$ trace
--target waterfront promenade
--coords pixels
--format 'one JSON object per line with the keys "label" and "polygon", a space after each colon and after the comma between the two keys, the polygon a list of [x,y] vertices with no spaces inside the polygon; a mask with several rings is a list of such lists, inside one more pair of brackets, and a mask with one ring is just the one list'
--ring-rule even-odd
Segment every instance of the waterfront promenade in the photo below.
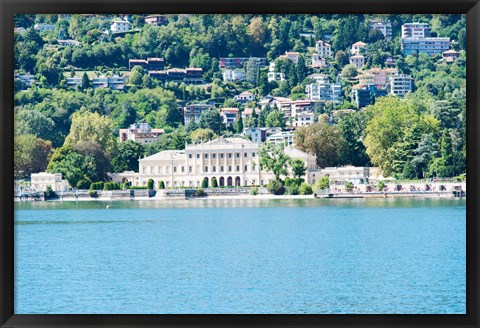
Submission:
{"label": "waterfront promenade", "polygon": [[[49,201],[89,201],[93,200],[104,201],[127,200],[183,199],[196,198],[235,199],[298,199],[321,198],[426,198],[439,198],[466,197],[466,182],[454,182],[416,183],[409,182],[405,183],[390,183],[385,185],[385,189],[381,191],[376,190],[373,188],[357,187],[353,190],[349,191],[332,186],[329,190],[317,191],[310,195],[273,195],[265,188],[258,188],[258,195],[250,195],[251,187],[211,188],[207,188],[199,195],[196,189],[171,189],[149,190],[144,189],[136,190],[98,191],[96,198],[90,195],[88,190],[66,191],[58,192],[56,198],[49,199]],[[42,201],[46,199],[42,196],[32,197],[21,197],[16,193],[14,201]]]}

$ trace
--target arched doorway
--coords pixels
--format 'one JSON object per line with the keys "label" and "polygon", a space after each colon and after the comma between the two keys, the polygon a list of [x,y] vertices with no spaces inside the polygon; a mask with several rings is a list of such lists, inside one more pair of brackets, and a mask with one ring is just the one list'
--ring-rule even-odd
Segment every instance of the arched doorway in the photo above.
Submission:
{"label": "arched doorway", "polygon": [[240,177],[237,176],[235,179],[235,185],[236,187],[240,187],[240,182],[241,184],[240,179]]}
{"label": "arched doorway", "polygon": [[232,177],[228,177],[227,180],[227,186],[233,186],[232,179]]}
{"label": "arched doorway", "polygon": [[219,182],[219,186],[222,187],[224,186],[224,181],[225,183],[224,178],[225,177],[220,177]]}
{"label": "arched doorway", "polygon": [[202,186],[206,186],[208,189],[209,185],[209,181],[208,177],[206,177],[203,179]]}

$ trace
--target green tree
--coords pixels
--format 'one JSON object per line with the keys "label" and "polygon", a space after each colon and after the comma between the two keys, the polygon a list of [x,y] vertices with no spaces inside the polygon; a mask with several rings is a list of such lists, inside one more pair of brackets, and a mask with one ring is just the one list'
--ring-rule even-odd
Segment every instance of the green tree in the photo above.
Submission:
{"label": "green tree", "polygon": [[345,148],[345,141],[339,128],[328,124],[324,122],[319,122],[298,129],[294,138],[294,143],[299,150],[316,155],[318,165],[323,168],[329,166],[336,166],[341,164],[341,158]]}
{"label": "green tree", "polygon": [[137,172],[139,168],[138,160],[144,153],[144,147],[140,144],[130,140],[119,143],[118,147],[118,151],[112,162],[113,171],[117,173],[128,171],[133,171]]}
{"label": "green tree", "polygon": [[235,132],[239,134],[243,132],[243,130],[244,126],[243,121],[241,113],[238,118],[233,124],[233,129],[234,127]]}
{"label": "green tree", "polygon": [[294,159],[296,160],[291,160],[290,164],[294,178],[300,178],[305,175],[307,168],[304,161],[300,159]]}
{"label": "green tree", "polygon": [[113,128],[113,123],[111,119],[105,116],[102,116],[97,113],[85,112],[75,112],[72,117],[72,122],[70,132],[65,140],[64,146],[72,147],[81,142],[91,141],[97,143],[102,151],[111,156],[115,154],[117,149],[117,142],[114,137]]}
{"label": "green tree", "polygon": [[269,143],[265,143],[261,150],[260,155],[260,164],[262,168],[272,172],[275,176],[275,180],[281,181],[281,176],[288,176],[288,163],[290,160],[289,156],[285,154],[284,150],[285,146],[283,143],[275,144]]}
{"label": "green tree", "polygon": [[90,88],[91,86],[91,82],[86,72],[85,71],[82,77],[82,82],[81,86],[82,90],[86,90]]}
{"label": "green tree", "polygon": [[223,123],[223,119],[220,114],[220,112],[216,109],[214,107],[203,112],[200,118],[200,127],[206,129],[210,129],[214,131],[217,135],[221,135],[220,134],[223,129],[224,124]]}
{"label": "green tree", "polygon": [[373,165],[380,167],[386,175],[401,174],[407,160],[411,160],[413,156],[413,151],[417,148],[423,134],[430,133],[436,133],[438,130],[438,122],[434,117],[418,113],[418,109],[412,101],[405,99],[401,99],[394,97],[385,97],[378,100],[375,104],[368,107],[371,112],[373,118],[369,121],[366,127],[366,135],[364,143],[366,147],[366,151],[370,158]]}
{"label": "green tree", "polygon": [[358,72],[354,64],[349,64],[345,66],[344,66],[341,73],[343,77],[349,79],[357,76]]}
{"label": "green tree", "polygon": [[50,141],[46,141],[31,134],[26,134],[24,135],[16,136],[14,139],[14,173],[15,177],[20,178],[30,177],[31,173],[36,173],[45,171],[52,153],[52,145]]}
{"label": "green tree", "polygon": [[285,127],[285,123],[284,116],[282,112],[278,110],[271,110],[266,117],[265,122],[265,126],[268,127],[281,127],[281,128]]}
{"label": "green tree", "polygon": [[198,128],[200,129],[197,129],[191,133],[191,139],[194,143],[199,141],[204,142],[215,139],[217,136],[213,130],[211,129],[205,128],[207,129]]}

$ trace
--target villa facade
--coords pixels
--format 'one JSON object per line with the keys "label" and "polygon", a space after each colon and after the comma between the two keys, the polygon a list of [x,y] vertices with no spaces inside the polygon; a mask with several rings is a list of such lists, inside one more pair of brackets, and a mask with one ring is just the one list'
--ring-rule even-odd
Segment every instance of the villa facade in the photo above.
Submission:
{"label": "villa facade", "polygon": [[[112,180],[121,183],[128,180],[135,186],[146,186],[149,179],[154,181],[155,188],[159,187],[160,180],[164,182],[167,188],[192,187],[200,187],[205,179],[209,187],[213,178],[217,180],[218,186],[242,186],[265,185],[275,178],[273,173],[262,170],[259,165],[261,146],[254,142],[240,138],[220,138],[204,143],[187,145],[185,150],[167,150],[139,160],[139,173],[128,172],[112,175]],[[316,164],[316,157],[298,150],[291,147],[285,147],[285,153],[294,159],[301,159],[306,163],[307,169],[305,180],[309,183],[314,183],[319,173]]]}

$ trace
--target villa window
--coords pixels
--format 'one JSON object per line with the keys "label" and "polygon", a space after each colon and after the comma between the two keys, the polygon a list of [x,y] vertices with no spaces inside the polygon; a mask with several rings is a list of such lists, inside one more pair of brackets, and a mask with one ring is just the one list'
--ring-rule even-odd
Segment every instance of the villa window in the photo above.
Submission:
{"label": "villa window", "polygon": [[252,154],[252,157],[255,157],[256,155],[256,153],[254,151]]}
{"label": "villa window", "polygon": [[244,167],[244,171],[247,172],[248,170],[248,165],[245,165]]}
{"label": "villa window", "polygon": [[223,172],[224,170],[224,166],[221,166],[220,168],[220,172]]}
{"label": "villa window", "polygon": [[208,154],[204,154],[204,158],[207,159],[208,158]]}
{"label": "villa window", "polygon": [[196,157],[198,160],[200,158],[200,154],[197,154]]}
{"label": "villa window", "polygon": [[184,173],[185,172],[185,168],[183,165],[181,168],[181,172]]}
{"label": "villa window", "polygon": [[208,172],[208,166],[205,166],[204,168],[204,172]]}
{"label": "villa window", "polygon": [[240,158],[240,153],[236,153],[236,158]]}
{"label": "villa window", "polygon": [[232,154],[230,152],[228,155],[228,158],[232,158]]}
{"label": "villa window", "polygon": [[189,173],[192,173],[192,166],[189,166]]}
{"label": "villa window", "polygon": [[212,168],[212,172],[216,172],[216,166],[213,166]]}
{"label": "villa window", "polygon": [[173,166],[173,172],[177,173],[175,172],[177,172],[177,167],[175,166]]}
{"label": "villa window", "polygon": [[192,157],[192,154],[189,154],[189,159],[193,158]]}
{"label": "villa window", "polygon": [[247,153],[244,153],[244,154],[245,159],[248,155]]}
{"label": "villa window", "polygon": [[232,166],[228,166],[228,171],[231,172],[232,170]]}
{"label": "villa window", "polygon": [[224,154],[222,154],[224,153],[220,154],[220,158],[223,159],[224,158]]}
{"label": "villa window", "polygon": [[212,154],[212,158],[215,159],[216,159],[216,154]]}
{"label": "villa window", "polygon": [[236,167],[236,171],[239,172],[240,171],[240,167],[238,164]]}

